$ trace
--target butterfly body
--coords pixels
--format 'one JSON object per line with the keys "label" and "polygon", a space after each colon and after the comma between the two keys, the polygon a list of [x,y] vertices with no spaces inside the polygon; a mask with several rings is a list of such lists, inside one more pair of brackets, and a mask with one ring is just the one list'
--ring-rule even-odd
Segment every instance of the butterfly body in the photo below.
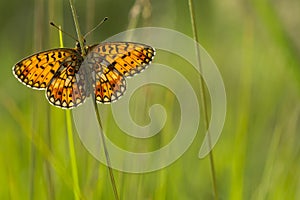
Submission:
{"label": "butterfly body", "polygon": [[123,95],[126,89],[126,82],[125,77],[130,77],[144,70],[151,62],[155,54],[155,50],[151,47],[143,44],[128,42],[108,42],[84,47],[84,55],[78,45],[74,48],[59,48],[41,52],[28,57],[17,63],[13,68],[13,72],[17,79],[24,84],[34,89],[46,89],[46,96],[49,102],[53,105],[62,108],[74,108],[84,102],[87,97],[91,96],[99,103],[110,103],[115,101]]}

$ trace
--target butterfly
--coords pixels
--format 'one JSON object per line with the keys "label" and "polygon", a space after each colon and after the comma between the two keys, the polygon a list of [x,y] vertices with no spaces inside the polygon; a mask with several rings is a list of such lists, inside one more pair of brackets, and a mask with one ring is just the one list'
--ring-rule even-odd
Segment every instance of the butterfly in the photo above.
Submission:
{"label": "butterfly", "polygon": [[131,42],[105,42],[99,44],[83,47],[84,53],[83,53],[78,42],[75,48],[58,48],[40,52],[23,59],[13,66],[13,73],[20,82],[31,88],[41,90],[46,90],[46,97],[51,104],[59,108],[71,109],[78,106],[84,102],[88,96],[92,96],[97,103],[110,103],[119,99],[124,93],[126,89],[126,82],[125,77],[132,77],[145,69],[151,62],[155,54],[155,48],[144,44]]}

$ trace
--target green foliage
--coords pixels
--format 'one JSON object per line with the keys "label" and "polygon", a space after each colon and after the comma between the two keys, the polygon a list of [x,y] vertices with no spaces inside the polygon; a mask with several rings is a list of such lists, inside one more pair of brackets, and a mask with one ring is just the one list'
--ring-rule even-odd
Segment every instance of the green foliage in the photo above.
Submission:
{"label": "green foliage", "polygon": [[[217,187],[220,199],[300,199],[299,187],[300,183],[300,140],[299,136],[300,98],[299,92],[300,80],[300,41],[298,36],[300,31],[299,1],[293,0],[280,2],[258,1],[194,1],[199,40],[216,62],[223,77],[226,89],[228,105],[224,130],[214,150]],[[0,199],[74,199],[73,183],[65,111],[49,106],[42,91],[31,90],[18,82],[11,72],[11,67],[20,59],[35,52],[59,46],[59,38],[56,30],[48,25],[49,20],[61,25],[65,31],[76,34],[68,1],[16,1],[0,1],[1,16],[0,21],[0,55],[2,64],[0,70],[0,164]],[[114,171],[119,193],[122,199],[213,199],[213,193],[209,159],[198,160],[197,156],[204,134],[203,122],[193,143],[183,156],[170,166],[158,171],[144,174],[133,174]],[[136,1],[102,1],[91,0],[87,1],[75,1],[80,25],[83,33],[87,32],[105,16],[109,16],[109,21],[86,38],[89,44],[98,43],[110,36],[133,27],[153,26],[170,28],[192,36],[192,30],[187,1],[151,1],[151,7],[145,3],[146,11],[151,11],[151,15],[130,15],[130,10]],[[148,85],[138,90],[131,101],[130,112],[139,125],[149,123],[148,108],[155,103],[163,104],[167,112],[168,118],[161,136],[155,136],[147,142],[127,137],[116,125],[111,115],[109,106],[99,106],[103,116],[107,117],[108,137],[122,148],[134,151],[145,151],[158,149],[166,144],[174,137],[180,118],[179,104],[173,94],[166,88]],[[113,193],[107,168],[96,160],[83,146],[78,136],[74,133],[74,140],[80,192],[85,199],[113,199]],[[186,62],[159,50],[154,62],[164,63],[179,71],[192,82],[196,92],[200,90],[196,80],[199,78]],[[71,47],[75,45],[73,40],[64,36],[64,45]],[[152,97],[145,102],[145,96]]]}

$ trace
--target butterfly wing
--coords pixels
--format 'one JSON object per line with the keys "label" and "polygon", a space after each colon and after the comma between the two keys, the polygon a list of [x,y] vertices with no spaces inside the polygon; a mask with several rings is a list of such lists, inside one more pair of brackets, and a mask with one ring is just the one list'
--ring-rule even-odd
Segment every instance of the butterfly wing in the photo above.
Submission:
{"label": "butterfly wing", "polygon": [[82,70],[79,70],[81,63],[75,62],[69,61],[71,62],[65,62],[65,67],[58,73],[53,77],[50,83],[47,88],[46,92],[46,96],[50,103],[55,106],[62,108],[66,108],[70,109],[76,107],[85,101],[87,94],[86,83],[84,79],[85,77]]}
{"label": "butterfly wing", "polygon": [[30,56],[22,60],[16,64],[13,68],[13,72],[17,79],[25,85],[35,89],[44,89],[48,86],[52,79],[60,68],[62,67],[64,62],[68,59],[72,59],[72,55],[79,58],[80,56],[75,49],[59,48],[60,49],[55,49],[41,52]]}
{"label": "butterfly wing", "polygon": [[124,77],[115,70],[112,70],[106,67],[107,66],[103,66],[96,69],[95,70],[96,74],[95,79],[95,84],[94,88],[95,98],[97,102],[102,103],[110,103],[115,101],[119,99],[124,93],[126,89],[126,81]]}
{"label": "butterfly wing", "polygon": [[102,103],[110,103],[115,101],[121,97],[124,93],[126,89],[126,82],[124,77],[129,77],[134,75],[144,70],[151,62],[155,54],[155,50],[150,46],[138,43],[124,42],[111,42],[107,43],[102,43],[98,45],[90,46],[87,58],[90,65],[91,63],[96,76],[95,79],[94,89],[96,101]]}
{"label": "butterfly wing", "polygon": [[76,106],[83,102],[86,96],[86,92],[84,90],[84,84],[82,76],[76,76],[76,74],[83,60],[83,59],[79,52],[76,49],[60,48],[41,52],[28,57],[22,60],[16,64],[13,68],[13,72],[17,79],[25,85],[34,89],[47,89],[46,96],[50,103],[58,107],[67,108],[71,108]]}

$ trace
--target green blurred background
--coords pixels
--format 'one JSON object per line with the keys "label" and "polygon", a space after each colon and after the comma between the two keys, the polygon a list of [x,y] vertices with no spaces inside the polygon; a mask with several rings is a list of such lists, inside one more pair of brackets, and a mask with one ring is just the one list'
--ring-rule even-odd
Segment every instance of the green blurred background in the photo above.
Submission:
{"label": "green blurred background", "polygon": [[[218,66],[224,81],[227,97],[227,116],[223,132],[213,152],[216,172],[216,183],[219,199],[300,199],[300,138],[299,134],[300,98],[299,94],[300,80],[300,1],[295,0],[281,1],[277,0],[271,1],[262,0],[244,1],[231,0],[223,1],[209,1],[199,0],[194,2],[197,28],[200,42],[209,53]],[[43,92],[32,90],[17,82],[11,71],[12,66],[22,58],[35,52],[60,46],[57,30],[49,26],[49,21],[53,21],[72,35],[76,34],[68,0],[37,0],[23,1],[0,1],[0,56],[1,60],[0,77],[0,199],[74,199],[68,139],[66,129],[65,111],[48,105]],[[87,32],[105,16],[109,16],[109,21],[90,35],[87,39],[89,44],[98,43],[106,38],[129,28],[148,26],[164,27],[179,31],[192,37],[192,31],[188,1],[176,0],[146,0],[80,1],[76,0],[75,4],[82,32]],[[211,164],[208,158],[200,160],[197,156],[204,132],[202,122],[196,139],[186,153],[173,164],[161,170],[145,174],[131,174],[114,171],[118,189],[122,199],[214,199],[212,183]],[[180,119],[179,105],[174,95],[164,87],[148,86],[139,91],[142,97],[134,99],[131,113],[142,123],[148,123],[147,110],[152,103],[159,103],[165,106],[169,118],[163,132],[164,136],[151,139],[149,149],[156,149],[170,141]],[[74,133],[75,147],[78,170],[80,192],[85,199],[114,199],[107,168],[91,156],[81,143],[75,131]],[[159,51],[154,62],[162,63],[173,66],[192,82],[196,92],[200,90],[197,81],[198,77],[193,70],[187,70],[187,64]],[[139,141],[126,142],[112,118],[107,126],[111,127],[108,135],[123,147],[129,144],[139,147]],[[64,46],[74,47],[74,40],[64,36]],[[106,117],[111,118],[110,106],[103,106]],[[145,94],[151,97],[145,104],[139,103]]]}

